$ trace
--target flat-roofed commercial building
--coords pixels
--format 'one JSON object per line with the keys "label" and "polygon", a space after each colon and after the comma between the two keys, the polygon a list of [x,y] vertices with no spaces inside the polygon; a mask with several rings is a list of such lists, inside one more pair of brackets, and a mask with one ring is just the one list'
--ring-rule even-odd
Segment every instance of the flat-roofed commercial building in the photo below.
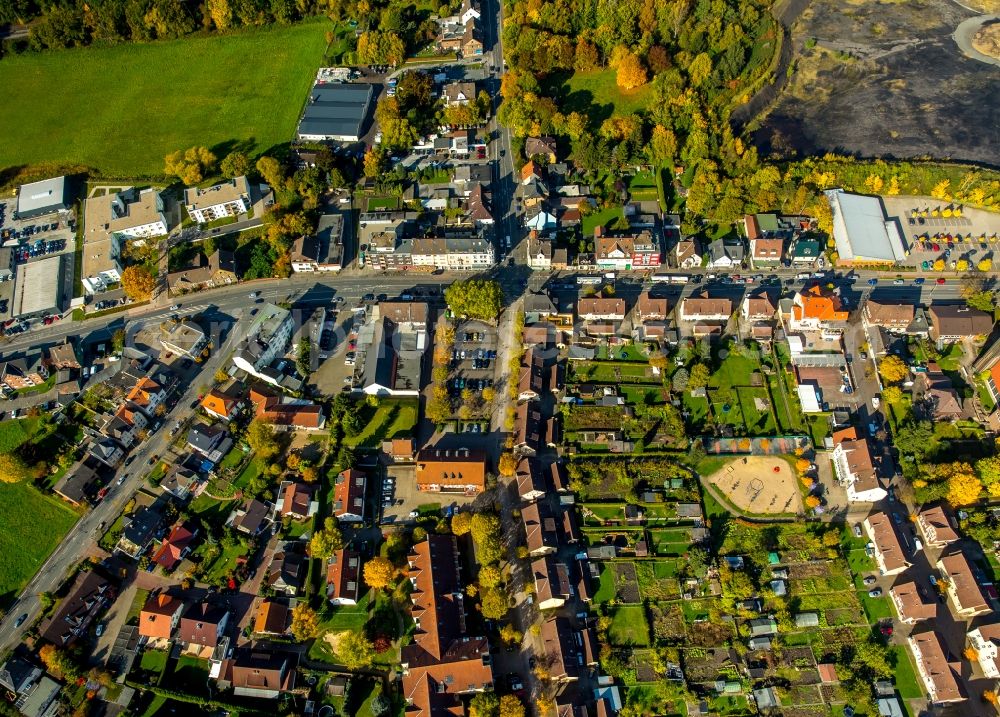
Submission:
{"label": "flat-roofed commercial building", "polygon": [[21,220],[45,216],[67,210],[70,204],[65,177],[56,177],[20,186],[18,191],[16,217]]}
{"label": "flat-roofed commercial building", "polygon": [[53,313],[61,313],[64,281],[63,273],[64,263],[62,255],[48,257],[21,265],[17,272],[11,309],[11,316],[24,317],[38,316]]}
{"label": "flat-roofed commercial building", "polygon": [[839,257],[837,263],[841,265],[864,264],[882,264],[891,265],[901,262],[906,256],[906,250],[900,226],[896,219],[887,217],[881,198],[849,193],[841,189],[832,189],[825,192],[831,210],[835,243]]}
{"label": "flat-roofed commercial building", "polygon": [[298,136],[299,140],[314,141],[333,140],[347,142],[355,142],[360,140],[364,123],[370,107],[373,90],[371,84],[356,84],[333,83],[313,85],[298,128]]}

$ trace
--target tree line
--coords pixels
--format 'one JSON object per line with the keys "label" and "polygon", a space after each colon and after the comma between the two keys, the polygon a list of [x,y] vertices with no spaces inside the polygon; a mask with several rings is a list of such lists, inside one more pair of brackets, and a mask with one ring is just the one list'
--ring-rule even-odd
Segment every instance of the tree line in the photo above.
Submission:
{"label": "tree line", "polygon": [[182,0],[58,0],[51,2],[36,0],[10,0],[0,4],[0,24],[30,24],[28,47],[35,50],[84,46],[94,44],[112,45],[127,42],[141,43],[161,39],[174,39],[200,31],[221,32],[240,27],[254,27],[272,24],[289,24],[308,16],[326,13],[336,16],[342,14],[346,8],[345,0],[206,0],[202,2],[186,2]]}

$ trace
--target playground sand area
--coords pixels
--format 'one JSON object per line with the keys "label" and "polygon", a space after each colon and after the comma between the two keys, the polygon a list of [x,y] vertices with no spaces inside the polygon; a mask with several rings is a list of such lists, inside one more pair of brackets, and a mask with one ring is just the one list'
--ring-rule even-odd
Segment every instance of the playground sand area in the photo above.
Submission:
{"label": "playground sand area", "polygon": [[704,480],[722,494],[727,501],[740,510],[753,514],[795,514],[803,511],[803,503],[796,476],[792,467],[785,458],[774,456],[742,456],[736,458]]}

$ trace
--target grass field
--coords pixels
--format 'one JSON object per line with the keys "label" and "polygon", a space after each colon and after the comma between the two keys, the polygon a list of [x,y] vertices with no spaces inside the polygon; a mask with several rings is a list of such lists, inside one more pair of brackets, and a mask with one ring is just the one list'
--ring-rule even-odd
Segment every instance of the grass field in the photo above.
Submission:
{"label": "grass field", "polygon": [[39,164],[85,164],[108,176],[161,176],[166,153],[196,145],[209,146],[220,158],[237,146],[254,155],[291,139],[309,88],[323,56],[328,22],[316,21],[285,27],[264,28],[222,36],[190,38],[173,41],[33,53],[9,57],[0,62],[0,84],[12,101],[0,104],[0,167]]}
{"label": "grass field", "polygon": [[410,435],[417,421],[418,411],[418,404],[415,400],[400,399],[396,400],[382,400],[376,409],[366,406],[361,407],[362,419],[366,427],[356,436],[344,439],[344,443],[350,446],[377,447],[382,441]]}
{"label": "grass field", "polygon": [[592,72],[573,74],[566,83],[567,99],[571,106],[565,108],[566,113],[573,110],[582,111],[591,109],[592,105],[604,106],[613,105],[614,114],[625,115],[644,109],[648,106],[652,84],[647,84],[632,91],[624,91],[619,88],[616,81],[616,70],[608,68]]}
{"label": "grass field", "polygon": [[33,576],[77,520],[78,516],[60,500],[44,496],[27,482],[15,484],[0,484],[0,557],[0,607],[6,607]]}
{"label": "grass field", "polygon": [[644,607],[640,606],[619,606],[613,613],[611,625],[608,632],[608,636],[612,645],[621,646],[649,646],[649,630]]}

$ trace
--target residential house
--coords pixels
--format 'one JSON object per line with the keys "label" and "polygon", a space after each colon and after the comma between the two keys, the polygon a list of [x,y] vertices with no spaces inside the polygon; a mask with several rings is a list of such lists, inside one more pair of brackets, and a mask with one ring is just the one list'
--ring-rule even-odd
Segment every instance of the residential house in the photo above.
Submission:
{"label": "residential house", "polygon": [[193,321],[186,318],[178,321],[167,321],[160,325],[159,343],[168,354],[175,354],[193,359],[199,359],[208,345],[208,337],[202,328]]}
{"label": "residential house", "polygon": [[115,599],[115,590],[110,581],[93,570],[86,570],[79,573],[65,597],[56,604],[51,618],[43,624],[40,630],[41,639],[58,647],[65,648],[72,646],[79,637],[88,633],[90,626],[97,617]]}
{"label": "residential house", "polygon": [[319,504],[316,498],[316,486],[300,482],[285,480],[280,485],[275,506],[275,515],[277,519],[288,517],[297,521],[305,520],[312,517],[318,512]]}
{"label": "residential house", "polygon": [[140,507],[131,517],[126,520],[124,529],[116,546],[116,551],[121,553],[133,559],[138,559],[149,547],[162,521],[162,516],[160,512],[150,507]]}
{"label": "residential house", "polygon": [[552,242],[548,239],[540,237],[539,231],[531,231],[525,244],[526,260],[529,267],[535,270],[544,271],[552,270],[552,263],[553,247]]}
{"label": "residential house", "polygon": [[927,371],[918,375],[915,382],[921,394],[922,405],[921,410],[925,411],[934,422],[949,421],[957,420],[965,416],[961,398],[954,386],[950,377],[941,371],[936,363],[932,362],[927,365]]}
{"label": "residential house", "polygon": [[733,302],[727,298],[711,298],[706,291],[700,294],[688,297],[680,301],[680,320],[695,322],[727,322],[733,313]]}
{"label": "residential house", "polygon": [[382,443],[382,453],[393,463],[412,463],[415,457],[415,444],[413,438],[395,438]]}
{"label": "residential house", "polygon": [[212,424],[195,423],[189,431],[187,437],[187,447],[211,463],[216,464],[226,455],[232,446],[232,440],[223,426]]}
{"label": "residential house", "polygon": [[937,563],[937,567],[946,584],[946,591],[955,611],[961,618],[965,619],[992,612],[992,608],[982,589],[984,578],[981,571],[975,571],[963,551],[941,557]]}
{"label": "residential house", "polygon": [[573,629],[568,619],[560,616],[548,619],[542,622],[539,635],[542,641],[542,650],[548,665],[549,678],[558,683],[574,682],[578,680],[583,662]]}
{"label": "residential house", "polygon": [[964,305],[950,305],[932,304],[928,311],[931,322],[930,337],[940,344],[953,343],[963,340],[969,340],[987,336],[992,330],[994,324],[993,317],[986,312]]}
{"label": "residential house", "polygon": [[932,594],[929,599],[924,596],[924,588],[919,586],[914,582],[906,582],[895,585],[889,590],[889,594],[901,622],[911,625],[919,621],[936,618],[937,603]]}
{"label": "residential house", "polygon": [[789,253],[789,257],[793,267],[802,269],[816,266],[822,259],[822,247],[819,241],[815,239],[799,238],[792,243]]}
{"label": "residential house", "polygon": [[777,268],[781,263],[784,253],[784,240],[780,238],[756,238],[750,240],[750,251],[751,267],[758,270],[762,269]]}
{"label": "residential house", "polygon": [[263,532],[271,523],[272,508],[267,504],[255,499],[246,499],[235,508],[227,519],[226,524],[237,531],[253,537]]}
{"label": "residential house", "polygon": [[226,250],[218,249],[206,258],[203,254],[197,254],[190,265],[179,271],[169,273],[167,277],[167,283],[172,295],[182,295],[191,291],[228,285],[238,283],[236,269],[235,254]]}
{"label": "residential house", "polygon": [[603,227],[599,226],[594,229],[595,262],[600,269],[623,270],[642,269],[659,266],[661,262],[660,247],[650,231],[646,230],[632,236],[605,236]]}
{"label": "residential house", "polygon": [[917,516],[916,522],[926,545],[942,548],[958,540],[960,536],[954,526],[954,520],[944,506],[940,504],[932,507],[922,507]]}
{"label": "residential house", "polygon": [[789,330],[794,331],[841,331],[849,316],[849,312],[843,309],[843,305],[839,295],[816,284],[794,294],[789,323]]}
{"label": "residential house", "polygon": [[835,448],[832,455],[835,472],[838,480],[846,489],[848,500],[852,502],[878,502],[887,496],[887,492],[882,483],[878,465],[866,438],[857,438],[856,431],[852,428],[837,433],[834,437]]}
{"label": "residential house", "polygon": [[219,387],[214,387],[207,392],[200,403],[201,409],[213,417],[228,421],[234,416],[241,402],[240,393],[238,389],[239,384],[234,379]]}
{"label": "residential house", "polygon": [[361,557],[359,553],[348,549],[341,549],[334,552],[327,562],[327,575],[326,579],[327,591],[327,599],[334,605],[356,605],[359,597],[362,582],[361,567]]}
{"label": "residential house", "polygon": [[54,717],[58,714],[60,705],[58,698],[61,690],[60,684],[46,674],[43,669],[20,657],[12,656],[0,668],[0,686],[6,689],[8,698],[13,702],[12,714],[14,710],[27,717]]}
{"label": "residential house", "polygon": [[522,508],[521,515],[523,525],[526,533],[529,555],[534,558],[555,553],[559,546],[559,539],[556,520],[548,506],[543,503],[531,503]]}
{"label": "residential house", "polygon": [[247,328],[246,336],[236,349],[233,359],[234,364],[239,368],[254,376],[274,385],[280,383],[280,375],[268,369],[274,361],[285,353],[293,332],[293,321],[289,311],[268,303],[262,306]]}
{"label": "residential house", "polygon": [[128,188],[116,193],[86,199],[82,259],[82,283],[86,292],[91,295],[106,290],[110,285],[121,281],[122,266],[120,260],[123,242],[130,240],[144,241],[148,238],[166,235],[168,230],[163,199],[157,190],[149,189],[140,192],[134,188]]}
{"label": "residential house", "polygon": [[325,425],[325,417],[321,406],[307,399],[298,399],[285,396],[278,392],[262,386],[255,386],[250,390],[248,399],[255,409],[255,416],[266,422],[278,430],[300,430],[315,431],[322,430]]}
{"label": "residential house", "polygon": [[465,448],[453,449],[427,448],[418,452],[416,460],[416,483],[418,490],[430,492],[460,492],[469,495],[475,495],[485,490],[486,460],[485,451]]}
{"label": "residential house", "polygon": [[333,515],[338,521],[347,523],[362,522],[364,518],[366,477],[363,471],[352,468],[339,473],[335,481],[333,495]]}
{"label": "residential house", "polygon": [[518,493],[522,501],[531,502],[543,497],[546,493],[545,478],[538,466],[537,462],[530,458],[525,457],[519,461],[515,473],[516,477]]}
{"label": "residential house", "polygon": [[639,295],[635,308],[635,317],[633,321],[635,337],[640,341],[651,340],[663,341],[668,339],[671,332],[669,319],[672,309],[668,298],[652,298],[648,292],[644,292]]}
{"label": "residential house", "polygon": [[185,650],[192,653],[211,656],[219,646],[226,643],[225,635],[231,613],[224,607],[211,605],[206,602],[199,602],[193,604],[183,613],[178,626],[177,638],[179,642],[185,645]]}
{"label": "residential house", "polygon": [[217,679],[221,689],[232,688],[235,696],[262,699],[277,699],[280,695],[289,693],[294,689],[297,660],[297,654],[291,653],[264,651],[253,647],[239,650],[233,658],[222,660]]}
{"label": "residential house", "polygon": [[132,389],[126,397],[128,402],[139,409],[149,418],[153,418],[157,411],[157,408],[163,404],[167,397],[167,390],[151,378],[143,377]]}
{"label": "residential house", "polygon": [[720,238],[710,243],[707,248],[708,258],[707,267],[717,269],[729,269],[741,267],[745,259],[746,251],[743,242],[727,242]]}
{"label": "residential house", "polygon": [[994,622],[977,627],[968,632],[967,636],[970,646],[975,652],[975,658],[986,677],[992,680],[1000,679],[1000,623]]}
{"label": "residential house", "polygon": [[620,322],[624,320],[626,315],[626,305],[623,298],[582,298],[577,300],[577,316],[580,321],[595,322]]}
{"label": "residential house", "polygon": [[194,541],[198,534],[198,529],[179,521],[171,530],[168,536],[164,538],[160,546],[152,557],[152,562],[161,567],[168,572],[172,572],[187,556],[191,552]]}
{"label": "residential house", "polygon": [[255,614],[254,627],[254,633],[260,635],[283,636],[287,634],[290,626],[290,611],[285,603],[279,600],[271,599],[264,599],[259,604]]}
{"label": "residential house", "polygon": [[294,241],[290,250],[291,271],[298,273],[309,272],[337,272],[342,269],[344,256],[343,235],[343,215],[339,213],[320,215],[315,234],[299,237]]}
{"label": "residential house", "polygon": [[755,292],[748,292],[744,298],[741,307],[741,315],[743,320],[749,323],[764,322],[773,321],[777,310],[776,304],[765,290]]}
{"label": "residential house", "polygon": [[533,560],[530,567],[535,587],[535,597],[539,610],[551,609],[560,607],[572,597],[568,568],[564,563],[558,562],[555,557],[548,555],[547,556]]}
{"label": "residential house", "polygon": [[548,426],[554,423],[555,418],[543,419],[537,402],[521,402],[515,409],[515,421],[513,433],[514,447],[523,454],[533,455],[547,445],[554,444],[547,436],[548,431],[554,432],[554,428]]}
{"label": "residential house", "polygon": [[476,86],[474,82],[464,81],[457,81],[445,84],[442,91],[442,97],[446,107],[456,105],[465,105],[476,101]]}
{"label": "residential house", "polygon": [[904,333],[915,317],[915,306],[911,303],[893,303],[875,300],[869,297],[864,306],[862,317],[866,325],[870,327],[880,327],[888,331],[896,333]]}
{"label": "residential house", "polygon": [[472,189],[467,198],[465,207],[467,218],[473,222],[477,228],[493,225],[494,219],[490,208],[489,195],[484,189],[482,184],[476,184]]}
{"label": "residential house", "polygon": [[170,641],[179,623],[184,606],[181,600],[165,592],[161,592],[148,598],[139,615],[139,636],[145,643],[161,647]]}
{"label": "residential house", "polygon": [[908,641],[916,663],[918,672],[924,684],[926,694],[930,703],[935,705],[959,702],[966,699],[957,676],[959,664],[950,662],[947,656],[948,650],[942,639],[934,630],[910,635]]}
{"label": "residential house", "polygon": [[54,492],[72,505],[79,506],[91,499],[97,493],[99,478],[98,470],[99,466],[97,462],[85,458],[73,464],[53,488]]}
{"label": "residential house", "polygon": [[533,346],[527,350],[521,363],[518,381],[518,401],[536,400],[548,391],[549,372],[545,370],[543,353]]}
{"label": "residential house", "polygon": [[550,165],[557,163],[557,141],[555,137],[549,136],[543,136],[541,137],[526,137],[524,147],[524,155],[530,159],[540,158]]}
{"label": "residential house", "polygon": [[12,391],[29,388],[43,384],[49,378],[49,372],[41,352],[31,352],[20,357],[0,363],[0,387]]}
{"label": "residential house", "polygon": [[411,595],[413,620],[416,626],[412,642],[401,649],[402,695],[407,704],[406,714],[416,716],[455,714],[462,708],[461,696],[490,689],[494,684],[488,642],[485,637],[468,633],[464,600],[464,584],[460,574],[460,563],[455,536],[430,534],[425,541],[414,544],[407,558],[409,579],[413,587]]}
{"label": "residential house", "polygon": [[462,37],[461,52],[463,57],[483,56],[483,44],[481,38],[481,33],[474,23],[467,24]]}
{"label": "residential house", "polygon": [[120,466],[124,459],[125,455],[124,451],[120,445],[115,441],[109,438],[95,437],[89,444],[87,454],[99,461],[109,468],[116,469]]}
{"label": "residential house", "polygon": [[264,583],[276,593],[280,593],[294,597],[305,587],[305,582],[307,563],[307,557],[300,552],[300,546],[293,542],[285,542],[275,552],[264,576]]}
{"label": "residential house", "polygon": [[697,268],[701,267],[703,260],[695,240],[679,240],[676,244],[674,250],[674,259],[678,268],[686,269]]}
{"label": "residential house", "polygon": [[66,339],[64,343],[55,345],[49,348],[47,354],[47,363],[50,370],[59,371],[74,369],[79,369],[82,367],[75,346]]}
{"label": "residential house", "polygon": [[909,567],[910,563],[895,525],[887,513],[877,512],[868,516],[864,521],[865,530],[874,547],[874,556],[881,573],[889,576],[899,574]]}
{"label": "residential house", "polygon": [[191,219],[200,224],[208,223],[220,219],[248,213],[252,205],[249,182],[245,176],[239,176],[222,183],[202,188],[195,187],[186,189],[184,193],[185,207]]}

